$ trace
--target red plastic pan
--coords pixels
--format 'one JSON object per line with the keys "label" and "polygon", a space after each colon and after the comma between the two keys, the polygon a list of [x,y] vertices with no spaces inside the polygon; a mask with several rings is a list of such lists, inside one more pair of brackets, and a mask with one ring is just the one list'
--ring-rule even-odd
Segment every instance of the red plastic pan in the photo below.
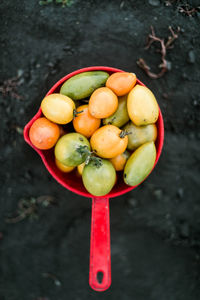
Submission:
{"label": "red plastic pan", "polygon": [[[41,107],[34,117],[27,124],[24,129],[24,139],[40,156],[47,169],[54,178],[63,186],[67,189],[79,195],[92,199],[92,210],[91,227],[90,250],[89,285],[90,283],[91,288],[97,291],[104,291],[109,288],[111,281],[111,261],[110,238],[109,202],[109,198],[120,196],[137,187],[136,186],[132,187],[126,185],[120,175],[117,183],[109,194],[103,197],[94,197],[89,193],[85,189],[80,178],[77,178],[74,172],[70,173],[63,173],[56,167],[55,162],[53,149],[49,150],[38,150],[31,142],[29,136],[29,131],[31,126],[35,120],[42,116]],[[54,93],[59,92],[61,85],[68,79],[77,74],[88,71],[105,71],[111,74],[115,72],[122,72],[122,70],[110,67],[100,66],[83,68],[67,75],[58,81],[49,91],[47,95]],[[161,111],[159,111],[159,117],[157,123],[158,134],[156,142],[157,155],[154,167],[156,165],[161,154],[164,138],[164,125]],[[137,80],[137,84],[144,85],[141,81]]]}

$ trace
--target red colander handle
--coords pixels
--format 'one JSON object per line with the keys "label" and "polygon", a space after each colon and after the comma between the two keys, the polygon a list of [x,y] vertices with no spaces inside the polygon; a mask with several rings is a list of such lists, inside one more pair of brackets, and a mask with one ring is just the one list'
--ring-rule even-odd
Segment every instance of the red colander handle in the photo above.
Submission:
{"label": "red colander handle", "polygon": [[100,198],[92,198],[92,213],[91,228],[90,251],[90,262],[89,279],[89,283],[92,289],[99,291],[104,291],[110,287],[111,283],[111,268],[110,233],[110,228],[109,205],[109,198],[98,197]]}

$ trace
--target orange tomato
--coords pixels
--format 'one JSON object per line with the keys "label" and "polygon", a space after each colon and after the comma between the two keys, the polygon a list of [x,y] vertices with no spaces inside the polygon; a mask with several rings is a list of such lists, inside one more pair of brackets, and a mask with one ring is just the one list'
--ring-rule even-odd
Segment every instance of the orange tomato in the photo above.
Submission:
{"label": "orange tomato", "polygon": [[117,127],[113,125],[106,125],[96,130],[92,136],[90,142],[93,151],[95,151],[97,155],[103,158],[112,158],[124,152],[127,146],[128,142],[128,137],[126,134],[124,137],[123,131]]}
{"label": "orange tomato", "polygon": [[79,106],[76,111],[78,112],[78,113],[74,119],[73,122],[73,124],[75,131],[83,135],[88,138],[89,137],[100,127],[100,119],[98,119],[94,117],[90,114],[88,109],[88,105],[81,105],[83,106]]}
{"label": "orange tomato", "polygon": [[67,166],[61,163],[59,160],[55,159],[56,167],[57,165],[58,169],[60,169],[62,172],[67,173],[72,171],[75,167]]}
{"label": "orange tomato", "polygon": [[103,87],[96,89],[91,96],[89,102],[89,111],[92,116],[96,118],[106,118],[110,116],[117,110],[118,104],[118,99],[116,95],[114,94],[112,90],[106,87]]}
{"label": "orange tomato", "polygon": [[117,96],[121,96],[125,95],[130,92],[131,89],[135,86],[136,82],[137,79],[135,74],[134,73],[122,72],[116,72],[118,73],[114,73],[107,79],[106,86],[106,87],[110,88]]}
{"label": "orange tomato", "polygon": [[129,158],[130,155],[128,151],[126,151],[122,153],[115,157],[110,159],[110,160],[114,167],[116,171],[121,171],[123,170],[128,158]]}
{"label": "orange tomato", "polygon": [[29,132],[29,136],[32,143],[36,148],[44,150],[52,148],[56,143],[60,135],[60,129],[58,125],[50,121],[44,117],[37,119],[32,125]]}

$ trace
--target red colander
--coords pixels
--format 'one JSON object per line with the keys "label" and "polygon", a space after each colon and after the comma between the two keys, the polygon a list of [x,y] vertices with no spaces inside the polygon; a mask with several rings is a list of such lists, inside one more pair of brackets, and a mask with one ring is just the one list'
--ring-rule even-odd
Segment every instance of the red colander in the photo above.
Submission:
{"label": "red colander", "polygon": [[[91,288],[97,291],[104,291],[109,288],[111,281],[111,262],[110,239],[109,201],[110,198],[122,195],[137,187],[127,186],[124,182],[121,174],[119,175],[117,183],[111,191],[110,193],[102,197],[95,197],[86,191],[81,179],[76,176],[75,172],[69,173],[63,173],[57,168],[55,164],[54,149],[46,150],[38,150],[31,142],[29,136],[29,130],[34,121],[43,115],[40,107],[36,114],[27,124],[24,129],[24,139],[40,156],[47,169],[56,180],[67,189],[79,195],[92,198],[92,210],[91,227],[90,250],[89,285],[90,283]],[[105,71],[111,74],[117,72],[123,72],[122,70],[110,67],[100,66],[96,66],[94,67],[82,68],[65,76],[56,83],[49,91],[46,96],[50,94],[59,92],[60,88],[65,81],[77,74],[88,71]],[[163,119],[160,109],[159,111],[159,116],[156,124],[158,130],[158,134],[156,142],[157,155],[154,167],[158,161],[162,150],[164,138],[164,126]],[[137,80],[137,84],[144,85],[141,81]]]}

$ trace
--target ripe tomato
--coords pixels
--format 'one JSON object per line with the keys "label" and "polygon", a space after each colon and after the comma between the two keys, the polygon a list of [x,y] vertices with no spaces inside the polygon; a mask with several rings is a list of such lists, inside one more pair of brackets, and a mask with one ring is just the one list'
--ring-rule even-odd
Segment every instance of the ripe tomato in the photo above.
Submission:
{"label": "ripe tomato", "polygon": [[116,171],[121,171],[123,170],[127,160],[129,158],[130,154],[128,151],[126,151],[122,153],[115,157],[110,159],[110,160],[114,167]]}
{"label": "ripe tomato", "polygon": [[83,170],[85,166],[85,162],[77,166],[78,175],[81,176],[82,176]]}
{"label": "ripe tomato", "polygon": [[59,161],[56,159],[55,158],[56,167],[57,165],[58,169],[60,169],[62,172],[67,173],[71,172],[75,167],[73,167],[67,166],[63,164]]}
{"label": "ripe tomato", "polygon": [[78,113],[74,119],[73,122],[73,124],[75,131],[79,133],[85,135],[83,136],[90,137],[100,126],[100,124],[101,120],[94,117],[90,114],[88,109],[88,105],[81,105],[83,106],[79,106],[76,111],[78,112]]}
{"label": "ripe tomato", "polygon": [[60,135],[60,129],[58,125],[54,123],[43,117],[38,119],[32,124],[32,125],[29,132],[29,136],[31,141],[33,145],[39,149],[45,150],[48,149],[52,148],[56,143]]}
{"label": "ripe tomato", "polygon": [[127,146],[128,142],[128,136],[123,134],[125,133],[122,130],[117,127],[113,125],[106,125],[96,130],[94,134],[92,136],[90,142],[92,148],[96,153],[99,156],[103,158],[112,158],[124,152]]}
{"label": "ripe tomato", "polygon": [[113,187],[116,181],[116,172],[111,162],[107,160],[101,158],[100,163],[101,164],[96,164],[95,161],[90,161],[84,168],[82,176],[83,182],[84,185],[88,192],[96,196],[103,196],[109,193],[110,191]]}
{"label": "ripe tomato", "polygon": [[155,97],[151,91],[146,87],[138,85],[136,85],[130,92],[128,95],[127,102],[127,107],[129,116],[133,123],[138,126],[154,123],[157,121],[159,113],[159,108]]}
{"label": "ripe tomato", "polygon": [[118,73],[114,73],[107,79],[106,86],[106,87],[110,88],[117,96],[121,96],[125,95],[130,92],[130,91],[134,86],[136,83],[136,76],[134,73],[122,72],[116,72]]}
{"label": "ripe tomato", "polygon": [[73,117],[73,114],[75,107],[73,100],[66,96],[56,93],[55,93],[45,97],[42,101],[41,106],[42,111],[46,118],[58,124],[66,124],[72,121]]}
{"label": "ripe tomato", "polygon": [[89,102],[89,111],[92,116],[96,118],[106,118],[113,114],[117,109],[118,105],[118,99],[116,95],[114,94],[112,90],[106,87],[103,87],[96,89],[91,96]]}

